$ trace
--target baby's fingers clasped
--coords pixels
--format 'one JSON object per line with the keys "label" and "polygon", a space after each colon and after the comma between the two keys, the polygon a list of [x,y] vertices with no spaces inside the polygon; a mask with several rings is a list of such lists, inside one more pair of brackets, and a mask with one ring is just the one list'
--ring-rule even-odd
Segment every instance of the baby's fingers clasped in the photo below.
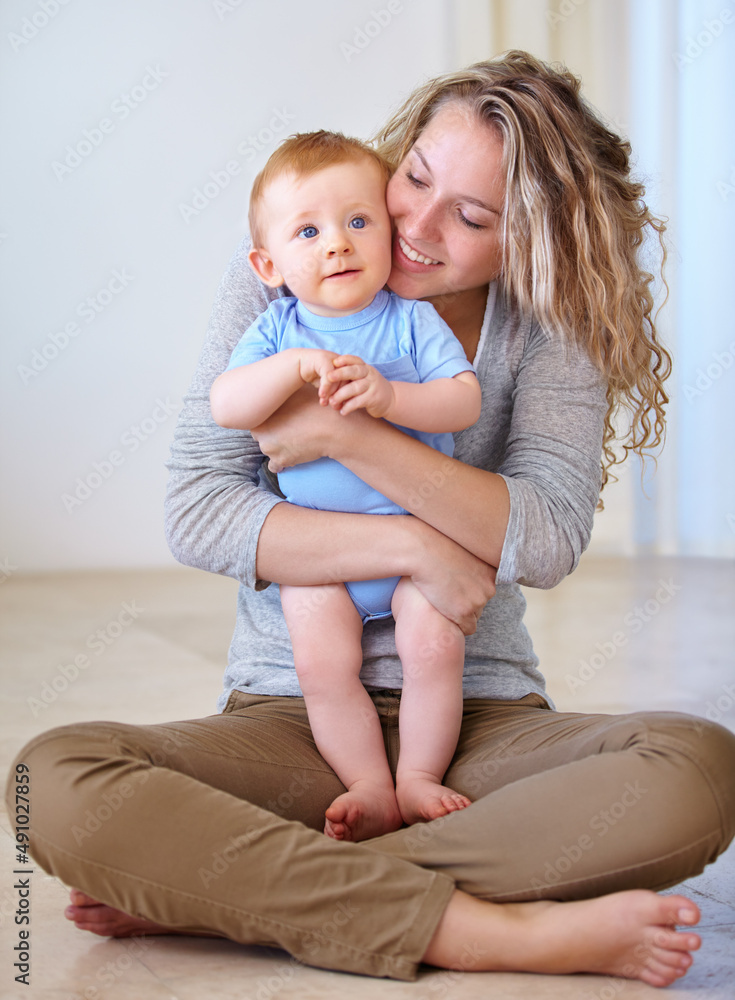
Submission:
{"label": "baby's fingers clasped", "polygon": [[330,399],[338,389],[338,385],[329,379],[330,372],[321,375],[318,392],[320,405],[327,405]]}
{"label": "baby's fingers clasped", "polygon": [[336,382],[341,381],[346,382],[366,378],[370,370],[370,366],[360,363],[333,369],[328,375],[330,382]]}

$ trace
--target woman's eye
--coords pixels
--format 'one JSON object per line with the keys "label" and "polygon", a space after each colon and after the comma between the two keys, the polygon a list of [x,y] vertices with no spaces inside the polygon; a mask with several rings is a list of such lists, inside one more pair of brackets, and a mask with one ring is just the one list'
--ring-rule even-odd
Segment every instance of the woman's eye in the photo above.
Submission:
{"label": "woman's eye", "polygon": [[459,212],[459,216],[462,222],[469,228],[475,230],[479,230],[485,228],[485,227],[479,224],[474,223],[467,219],[462,212]]}
{"label": "woman's eye", "polygon": [[313,238],[318,235],[317,227],[310,225],[304,227],[298,232],[298,236],[304,238],[309,239]]}
{"label": "woman's eye", "polygon": [[413,175],[409,169],[406,173],[406,176],[410,183],[417,187],[422,186],[422,182],[414,175]]}
{"label": "woman's eye", "polygon": [[356,217],[350,221],[350,227],[357,229],[361,229],[365,228],[366,224],[366,219],[363,217]]}

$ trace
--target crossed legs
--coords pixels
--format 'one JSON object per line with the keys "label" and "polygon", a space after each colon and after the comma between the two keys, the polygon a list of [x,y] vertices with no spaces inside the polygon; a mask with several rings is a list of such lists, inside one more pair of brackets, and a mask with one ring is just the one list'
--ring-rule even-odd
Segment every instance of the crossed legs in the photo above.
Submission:
{"label": "crossed legs", "polygon": [[[467,701],[461,738],[448,778],[476,800],[469,808],[359,844],[344,844],[315,832],[325,807],[342,786],[314,748],[301,699],[234,695],[226,715],[147,728],[97,722],[53,731],[34,740],[18,757],[30,766],[33,812],[32,853],[44,868],[85,893],[74,897],[70,918],[103,933],[125,933],[121,913],[184,933],[214,933],[245,943],[276,944],[310,965],[403,979],[413,978],[419,961],[450,967],[466,960],[465,945],[473,947],[472,967],[557,972],[586,971],[634,976],[662,986],[685,972],[700,939],[689,929],[676,933],[675,923],[691,927],[698,918],[696,906],[683,897],[651,893],[698,873],[729,844],[735,823],[735,738],[721,727],[676,713],[641,713],[630,717],[563,715],[536,708],[531,697],[520,703]],[[373,694],[384,724],[395,715],[398,696]]]}

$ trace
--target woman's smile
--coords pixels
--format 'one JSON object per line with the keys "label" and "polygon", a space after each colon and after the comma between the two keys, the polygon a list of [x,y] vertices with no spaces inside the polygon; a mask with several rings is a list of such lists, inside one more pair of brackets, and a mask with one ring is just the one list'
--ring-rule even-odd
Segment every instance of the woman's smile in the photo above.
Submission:
{"label": "woman's smile", "polygon": [[436,111],[388,183],[387,205],[394,224],[393,265],[388,284],[392,291],[405,298],[429,299],[479,288],[498,276],[502,260],[502,214],[505,198],[505,174],[502,138],[494,129],[476,119],[473,112],[457,101]]}
{"label": "woman's smile", "polygon": [[442,262],[429,257],[421,253],[410,245],[397,231],[396,234],[397,247],[394,246],[394,252],[401,252],[406,259],[411,262],[429,266],[431,268],[441,265]]}

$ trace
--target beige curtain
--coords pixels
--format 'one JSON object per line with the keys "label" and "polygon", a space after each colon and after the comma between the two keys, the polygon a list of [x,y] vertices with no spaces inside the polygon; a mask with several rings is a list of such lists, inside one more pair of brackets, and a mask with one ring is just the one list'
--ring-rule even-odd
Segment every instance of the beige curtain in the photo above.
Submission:
{"label": "beige curtain", "polygon": [[[626,0],[477,0],[454,0],[450,7],[454,46],[453,68],[491,57],[512,48],[524,49],[546,61],[560,62],[582,79],[584,94],[616,131],[628,135],[630,118],[629,99],[631,72],[630,66],[628,8]],[[605,492],[605,511],[597,516],[592,545],[598,553],[631,554],[635,550],[634,499],[638,474],[631,475],[632,463],[627,463],[619,482],[608,487]]]}
{"label": "beige curtain", "polygon": [[638,461],[623,466],[620,482],[605,492],[606,511],[598,516],[591,548],[616,554],[649,553],[733,558],[735,554],[735,284],[732,274],[735,251],[735,130],[732,126],[735,95],[735,6],[722,0],[515,0],[454,0],[449,6],[455,67],[513,48],[527,49],[545,60],[562,62],[582,79],[584,94],[610,124],[631,141],[635,176],[646,184],[646,201],[656,214],[667,218],[669,299],[657,322],[662,339],[674,357],[674,373],[666,385],[670,397],[667,440],[654,476],[650,466],[643,488]]}
{"label": "beige curtain", "polygon": [[583,80],[584,89],[590,101],[611,121],[623,126],[627,124],[630,73],[629,58],[629,5],[627,0],[453,0],[452,9],[457,66],[487,58],[511,48],[522,48],[547,61],[560,61]]}

